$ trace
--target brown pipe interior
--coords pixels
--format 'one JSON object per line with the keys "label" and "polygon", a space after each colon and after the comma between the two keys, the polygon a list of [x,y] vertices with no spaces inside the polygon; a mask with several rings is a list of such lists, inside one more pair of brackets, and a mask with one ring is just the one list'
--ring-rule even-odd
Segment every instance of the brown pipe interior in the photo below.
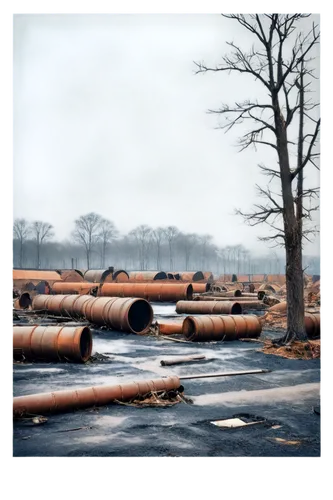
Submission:
{"label": "brown pipe interior", "polygon": [[241,290],[237,290],[239,289],[235,290],[234,296],[237,297],[241,297],[242,295],[242,294]]}
{"label": "brown pipe interior", "polygon": [[24,309],[29,307],[31,305],[32,301],[29,293],[28,292],[24,292],[19,298],[19,303],[20,307]]}
{"label": "brown pipe interior", "polygon": [[186,294],[187,300],[192,300],[193,298],[193,288],[191,284],[189,284],[187,288],[187,290]]}
{"label": "brown pipe interior", "polygon": [[149,303],[143,300],[136,300],[130,307],[128,313],[128,321],[131,328],[135,333],[139,333],[143,331],[148,327],[152,320],[152,315],[153,315],[151,307]]}
{"label": "brown pipe interior", "polygon": [[89,358],[91,354],[92,344],[92,338],[91,333],[89,327],[84,327],[81,333],[80,340],[80,353],[83,361],[87,361]]}
{"label": "brown pipe interior", "polygon": [[236,303],[233,304],[231,308],[231,314],[240,314],[242,313],[242,309],[241,304],[236,302]]}
{"label": "brown pipe interior", "polygon": [[265,291],[258,291],[258,299],[261,300],[265,297],[266,294]]}
{"label": "brown pipe interior", "polygon": [[190,317],[186,317],[183,323],[183,333],[186,338],[187,339],[191,340],[194,337],[195,333],[196,333],[194,320]]}

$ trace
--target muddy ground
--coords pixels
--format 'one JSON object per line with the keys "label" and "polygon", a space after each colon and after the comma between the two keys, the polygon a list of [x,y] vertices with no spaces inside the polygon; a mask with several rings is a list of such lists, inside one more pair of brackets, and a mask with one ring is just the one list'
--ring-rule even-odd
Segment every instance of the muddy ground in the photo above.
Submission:
{"label": "muddy ground", "polygon": [[[14,421],[13,456],[114,456],[118,457],[165,456],[195,457],[200,456],[320,456],[320,417],[312,408],[320,406],[320,359],[306,360],[293,360],[265,354],[259,351],[261,344],[234,342],[196,343],[179,343],[157,338],[93,330],[93,351],[109,356],[107,360],[84,365],[64,363],[14,364],[14,396],[95,385],[120,383],[175,374],[180,376],[189,374],[266,368],[273,371],[269,373],[233,377],[184,380],[185,396],[193,400],[193,404],[180,403],[171,407],[157,408],[139,408],[112,403],[106,407],[50,416],[45,424],[35,426],[30,420]],[[236,429],[222,429],[213,425],[210,421],[230,418],[236,415],[260,418],[264,423]],[[204,354],[207,360],[189,364],[166,367],[160,366],[160,360],[181,355]],[[155,318],[175,316],[175,305],[153,304]],[[273,337],[281,334],[263,331],[263,337]]]}

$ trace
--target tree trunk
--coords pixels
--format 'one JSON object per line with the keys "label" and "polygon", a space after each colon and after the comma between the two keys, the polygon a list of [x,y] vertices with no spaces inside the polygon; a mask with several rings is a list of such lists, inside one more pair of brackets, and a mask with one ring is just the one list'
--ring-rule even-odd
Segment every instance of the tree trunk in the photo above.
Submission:
{"label": "tree trunk", "polygon": [[275,119],[277,143],[280,170],[283,204],[283,216],[286,257],[286,269],[287,307],[287,332],[283,340],[283,344],[294,340],[307,341],[307,336],[304,327],[304,301],[301,240],[298,229],[298,226],[295,214],[292,190],[291,171],[290,173],[286,125],[281,113],[277,97],[273,101]]}
{"label": "tree trunk", "polygon": [[19,267],[22,268],[23,262],[23,240],[20,240],[20,252]]}

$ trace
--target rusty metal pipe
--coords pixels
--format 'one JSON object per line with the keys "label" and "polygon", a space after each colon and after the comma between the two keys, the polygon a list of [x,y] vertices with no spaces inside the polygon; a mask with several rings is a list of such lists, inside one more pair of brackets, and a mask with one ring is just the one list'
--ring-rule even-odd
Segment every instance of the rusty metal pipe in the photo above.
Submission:
{"label": "rusty metal pipe", "polygon": [[287,302],[285,301],[272,306],[268,309],[270,311],[283,313],[287,311]]}
{"label": "rusty metal pipe", "polygon": [[192,300],[193,296],[193,288],[191,284],[173,283],[124,283],[104,283],[99,289],[98,296],[119,297],[137,297],[145,299],[149,301],[174,302],[178,300]]}
{"label": "rusty metal pipe", "polygon": [[174,358],[170,359],[162,360],[160,362],[161,366],[165,366],[178,365],[178,364],[190,362],[195,361],[206,359],[205,355],[193,355],[191,356]]}
{"label": "rusty metal pipe", "polygon": [[235,340],[241,338],[254,338],[259,337],[262,329],[262,327],[258,317],[253,315],[235,316],[190,316],[185,318],[183,325],[183,334],[187,340],[194,341],[208,341],[231,340]]}
{"label": "rusty metal pipe", "polygon": [[307,312],[305,314],[305,330],[307,334],[307,335],[310,339],[313,338],[320,337],[320,315],[319,313],[315,314]]}
{"label": "rusty metal pipe", "polygon": [[53,294],[90,294],[96,296],[98,288],[98,284],[94,283],[82,282],[57,282],[52,285],[51,290]]}
{"label": "rusty metal pipe", "polygon": [[156,323],[158,327],[159,331],[160,334],[165,335],[182,334],[183,320],[181,321],[171,321],[163,320],[161,321],[157,321]]}
{"label": "rusty metal pipe", "polygon": [[42,326],[35,325],[33,326],[14,326],[13,331],[13,351],[14,359],[20,360],[24,359],[34,361],[40,360],[49,361],[61,361],[84,362],[90,358],[92,349],[92,334],[89,327],[76,327]]}
{"label": "rusty metal pipe", "polygon": [[149,302],[144,299],[138,298],[99,297],[97,297],[85,305],[85,318],[92,323],[100,326],[104,325],[108,326],[112,329],[139,334],[143,334],[147,332],[153,320],[153,310]]}
{"label": "rusty metal pipe", "polygon": [[237,302],[225,301],[221,302],[217,301],[178,301],[176,305],[176,312],[179,314],[186,314],[190,313],[195,314],[242,314],[242,306]]}
{"label": "rusty metal pipe", "polygon": [[193,292],[196,293],[204,293],[210,291],[211,286],[210,283],[203,283],[193,282],[191,283],[193,290]]}
{"label": "rusty metal pipe", "polygon": [[133,382],[110,386],[106,385],[81,388],[74,390],[67,390],[35,394],[24,396],[14,397],[13,402],[13,413],[14,417],[21,417],[27,415],[37,415],[60,412],[65,412],[95,406],[102,406],[107,405],[115,401],[128,401],[138,396],[143,396],[148,393],[154,391],[168,391],[172,390],[183,389],[177,376],[173,376],[154,380],[142,380],[137,382]]}

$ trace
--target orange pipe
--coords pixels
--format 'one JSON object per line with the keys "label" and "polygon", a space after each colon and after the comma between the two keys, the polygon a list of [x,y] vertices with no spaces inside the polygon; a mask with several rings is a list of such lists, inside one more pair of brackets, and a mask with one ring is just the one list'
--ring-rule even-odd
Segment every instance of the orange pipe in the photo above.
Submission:
{"label": "orange pipe", "polygon": [[196,293],[204,293],[209,291],[211,287],[212,286],[208,283],[201,283],[193,282],[191,283],[193,290],[193,292]]}
{"label": "orange pipe", "polygon": [[176,305],[176,312],[179,314],[185,313],[186,314],[190,313],[195,314],[242,314],[242,308],[241,304],[237,302],[227,301],[178,301]]}
{"label": "orange pipe", "polygon": [[191,284],[171,283],[146,283],[104,283],[99,289],[98,294],[99,296],[118,297],[136,297],[143,298],[149,301],[175,302],[183,299],[188,300],[192,300],[193,294],[193,288]]}
{"label": "orange pipe", "polygon": [[167,335],[178,334],[182,334],[183,321],[172,321],[162,320],[161,322],[157,320],[157,326],[158,324],[160,334]]}
{"label": "orange pipe", "polygon": [[309,338],[320,337],[320,314],[316,314],[310,313],[306,312],[308,313],[305,313],[305,330]]}
{"label": "orange pipe", "polygon": [[53,294],[87,294],[92,293],[90,294],[96,293],[99,285],[98,283],[78,282],[57,282],[52,285],[51,289]]}
{"label": "orange pipe", "polygon": [[109,326],[112,329],[139,334],[143,334],[147,332],[153,320],[153,310],[148,301],[140,298],[99,297],[87,302],[85,309],[85,315],[86,319],[94,324],[102,326],[103,325]]}
{"label": "orange pipe", "polygon": [[281,312],[282,313],[287,311],[287,303],[285,300],[284,302],[280,302],[280,303],[270,307],[268,310],[269,311]]}
{"label": "orange pipe", "polygon": [[67,390],[16,397],[13,400],[13,413],[14,417],[20,417],[26,415],[37,415],[50,413],[63,412],[86,408],[92,406],[100,406],[107,405],[115,401],[127,401],[139,396],[143,396],[148,393],[154,391],[168,391],[182,388],[178,376],[172,376],[154,380],[144,380],[112,386],[107,385],[82,388],[75,390]]}
{"label": "orange pipe", "polygon": [[33,300],[32,309],[45,310],[53,314],[77,319],[84,318],[94,324],[101,326],[107,326],[114,330],[142,334],[148,331],[153,319],[153,311],[151,305],[145,299],[135,298],[99,297],[68,295],[64,295],[46,296],[40,295]]}
{"label": "orange pipe", "polygon": [[208,341],[231,340],[235,340],[241,338],[254,338],[259,337],[262,329],[261,324],[257,316],[243,315],[245,316],[190,316],[185,318],[183,325],[183,334],[187,340],[194,341]]}
{"label": "orange pipe", "polygon": [[34,326],[14,326],[13,331],[13,347],[14,359],[22,360],[22,358],[28,360],[62,361],[85,362],[90,358],[92,349],[92,334],[90,328],[86,327],[74,327],[40,326],[36,325]]}

